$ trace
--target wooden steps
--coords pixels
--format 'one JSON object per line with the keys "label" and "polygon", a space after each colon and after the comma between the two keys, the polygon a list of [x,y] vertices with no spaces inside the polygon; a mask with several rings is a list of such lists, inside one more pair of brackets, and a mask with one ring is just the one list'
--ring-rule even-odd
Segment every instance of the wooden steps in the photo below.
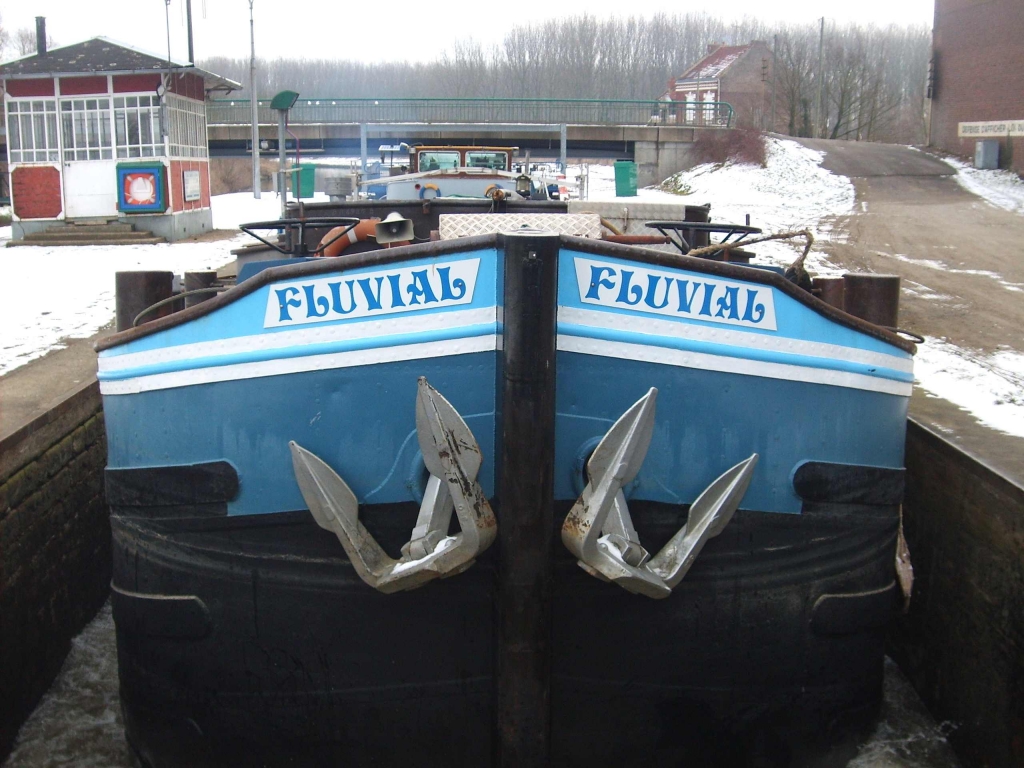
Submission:
{"label": "wooden steps", "polygon": [[105,246],[139,244],[154,244],[166,242],[165,238],[156,236],[150,231],[135,229],[134,225],[113,220],[83,220],[51,225],[42,231],[28,234],[22,239],[8,242],[8,247],[29,246],[77,246],[92,245]]}

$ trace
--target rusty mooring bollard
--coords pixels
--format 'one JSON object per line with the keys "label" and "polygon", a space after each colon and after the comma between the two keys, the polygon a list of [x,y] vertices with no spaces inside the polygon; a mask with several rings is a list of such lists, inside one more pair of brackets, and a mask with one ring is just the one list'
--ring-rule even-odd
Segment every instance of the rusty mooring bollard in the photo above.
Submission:
{"label": "rusty mooring bollard", "polygon": [[867,321],[886,328],[897,328],[898,318],[900,287],[900,277],[895,275],[863,274],[848,273],[844,277],[844,308],[846,312]]}
{"label": "rusty mooring bollard", "polygon": [[[185,293],[196,290],[210,288],[217,279],[217,271],[200,271],[198,272],[185,272],[183,289]],[[185,308],[199,304],[215,297],[217,294],[212,291],[204,293],[190,296],[186,295],[184,299]]]}
{"label": "rusty mooring bollard", "polygon": [[[172,295],[174,273],[167,271],[132,271],[115,273],[116,328],[118,332],[132,328],[135,317],[147,307]],[[143,321],[147,322],[172,313],[172,303],[170,303],[146,315]]]}
{"label": "rusty mooring bollard", "polygon": [[826,303],[831,305],[839,309],[844,309],[845,278],[841,277],[815,277],[812,282],[813,288],[817,290],[819,298]]}

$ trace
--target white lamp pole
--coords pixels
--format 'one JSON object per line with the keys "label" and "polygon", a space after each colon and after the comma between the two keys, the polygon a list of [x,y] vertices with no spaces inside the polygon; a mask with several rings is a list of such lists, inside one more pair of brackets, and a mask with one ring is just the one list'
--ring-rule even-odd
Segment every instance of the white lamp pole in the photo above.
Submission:
{"label": "white lamp pole", "polygon": [[261,199],[260,148],[258,113],[258,101],[256,85],[256,60],[254,36],[253,5],[255,0],[248,0],[250,12],[250,26],[251,48],[250,73],[250,94],[252,133],[252,163],[253,193],[255,199]]}

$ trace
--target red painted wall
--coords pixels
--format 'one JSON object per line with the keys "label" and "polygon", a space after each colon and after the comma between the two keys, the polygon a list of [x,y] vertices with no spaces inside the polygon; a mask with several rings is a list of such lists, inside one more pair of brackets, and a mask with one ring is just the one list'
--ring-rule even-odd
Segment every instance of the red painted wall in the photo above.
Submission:
{"label": "red painted wall", "polygon": [[[1024,69],[1024,4],[1019,0],[936,0],[932,55],[935,62],[935,93],[932,101],[931,144],[945,150],[969,158],[974,156],[975,140],[958,138],[958,123],[1004,120],[1024,120],[1024,90],[1021,86],[1021,73]],[[1001,165],[1024,173],[1024,138],[1001,138]]]}
{"label": "red painted wall", "polygon": [[185,74],[176,74],[171,79],[169,90],[181,96],[198,100],[205,101],[205,92],[202,78],[192,73]]}
{"label": "red painted wall", "polygon": [[161,76],[157,74],[142,74],[138,75],[117,75],[113,76],[113,93],[139,92],[155,91],[161,82]]}
{"label": "red painted wall", "polygon": [[59,170],[51,166],[19,166],[12,173],[12,201],[15,215],[22,219],[55,218],[62,213],[62,202]]}
{"label": "red painted wall", "polygon": [[61,95],[77,95],[108,94],[107,76],[87,76],[85,77],[60,77],[60,84]]}
{"label": "red painted wall", "polygon": [[34,78],[32,79],[12,79],[6,80],[5,84],[8,94],[13,97],[53,96],[55,93],[53,78]]}
{"label": "red painted wall", "polygon": [[[205,160],[172,160],[170,166],[171,204],[171,210],[175,212],[194,210],[210,207],[210,185],[209,162]],[[186,170],[196,170],[200,172],[201,195],[199,201],[184,201],[184,184],[182,172]]]}

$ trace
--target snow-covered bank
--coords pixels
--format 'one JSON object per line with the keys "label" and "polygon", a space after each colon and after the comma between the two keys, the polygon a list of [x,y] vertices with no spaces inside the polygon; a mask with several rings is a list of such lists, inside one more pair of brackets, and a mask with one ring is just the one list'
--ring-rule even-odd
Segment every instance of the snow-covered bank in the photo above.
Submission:
{"label": "snow-covered bank", "polygon": [[[833,230],[834,218],[850,214],[854,206],[855,192],[851,180],[821,168],[823,153],[805,147],[792,140],[767,138],[767,167],[741,163],[705,164],[673,175],[659,186],[639,189],[637,198],[615,198],[614,168],[607,166],[590,166],[590,187],[587,199],[659,202],[700,205],[710,202],[712,221],[743,223],[748,213],[752,224],[770,234],[808,228],[817,240],[828,240],[839,237]],[[803,245],[800,240],[792,242],[770,242],[757,245],[754,249],[760,258],[780,264],[790,264]],[[807,261],[808,268],[820,274],[837,273],[819,248],[815,248]]]}
{"label": "snow-covered bank", "polygon": [[222,241],[149,245],[26,247],[0,250],[0,376],[61,346],[61,340],[67,338],[87,338],[113,320],[115,309],[115,272],[147,269],[168,270],[177,273],[219,268],[231,260],[230,248],[240,245],[240,238]]}
{"label": "snow-covered bank", "polygon": [[940,339],[930,338],[919,347],[915,360],[915,376],[919,385],[933,395],[948,400],[971,414],[983,424],[995,430],[1024,438],[1024,354],[1007,349],[993,355],[974,353]]}
{"label": "snow-covered bank", "polygon": [[1014,213],[1024,214],[1024,182],[1016,173],[1006,170],[980,170],[957,158],[943,157],[944,161],[955,168],[957,172],[954,178],[963,188],[995,206]]}
{"label": "snow-covered bank", "polygon": [[[0,376],[62,346],[61,341],[68,338],[87,338],[112,321],[115,313],[114,274],[118,271],[159,269],[177,273],[218,268],[232,261],[230,250],[251,239],[243,234],[233,238],[216,241],[190,241],[153,245],[34,247],[0,248]],[[279,215],[279,200],[270,192],[257,202],[249,193],[213,197],[214,227],[222,229],[236,229],[239,222],[274,219]]]}

